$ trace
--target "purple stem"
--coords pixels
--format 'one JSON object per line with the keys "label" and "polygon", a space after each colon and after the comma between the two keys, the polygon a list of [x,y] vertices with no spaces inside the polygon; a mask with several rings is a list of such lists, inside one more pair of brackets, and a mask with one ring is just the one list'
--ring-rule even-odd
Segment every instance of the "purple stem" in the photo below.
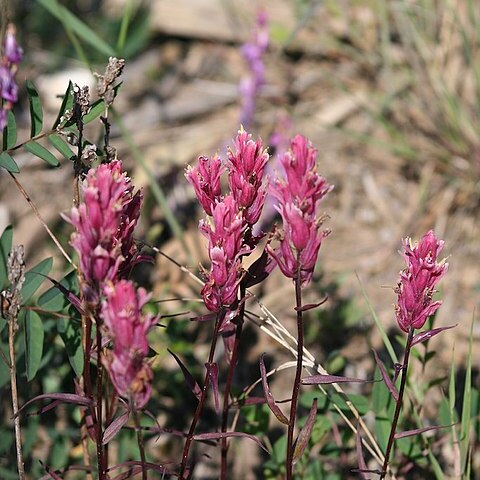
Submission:
{"label": "purple stem", "polygon": [[295,280],[296,307],[297,315],[297,360],[296,371],[292,394],[289,420],[287,436],[287,448],[286,471],[286,479],[291,480],[293,475],[293,456],[294,452],[293,443],[293,438],[300,385],[303,362],[303,349],[304,343],[303,320],[303,313],[301,309],[302,305],[301,282],[301,271],[299,266]]}
{"label": "purple stem", "polygon": [[[238,358],[238,354],[240,341],[244,320],[245,304],[244,300],[246,292],[246,287],[242,284],[240,293],[240,297],[243,302],[239,314],[236,319],[235,339],[225,387],[222,420],[222,433],[227,431],[228,416],[230,403],[229,401],[233,377]],[[221,445],[221,471],[220,480],[227,480],[227,470],[228,464],[227,460],[228,450],[228,443],[227,438],[222,438]]]}
{"label": "purple stem", "polygon": [[[209,378],[208,369],[207,369],[199,402],[198,404],[187,435],[182,455],[182,460],[179,473],[179,480],[185,480],[184,474],[185,472],[188,456],[194,433],[202,412],[206,398],[206,394],[209,386]],[[213,362],[219,330],[225,316],[225,311],[221,310],[217,315],[215,326],[208,359],[208,365]]]}
{"label": "purple stem", "polygon": [[395,410],[390,433],[385,454],[385,458],[380,476],[380,480],[384,479],[387,473],[391,451],[393,446],[396,429],[402,406],[407,377],[407,372],[412,340],[414,333],[414,328],[410,326],[405,349],[403,365],[401,371],[401,381],[398,398]]}

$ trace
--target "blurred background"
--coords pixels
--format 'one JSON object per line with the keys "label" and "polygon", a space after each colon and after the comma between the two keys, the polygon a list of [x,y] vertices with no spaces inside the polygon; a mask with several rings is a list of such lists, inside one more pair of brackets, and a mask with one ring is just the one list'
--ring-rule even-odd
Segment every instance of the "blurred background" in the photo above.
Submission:
{"label": "blurred background", "polygon": [[[465,362],[471,319],[478,300],[480,247],[478,227],[480,180],[480,5],[474,0],[322,0],[231,1],[227,0],[27,0],[10,2],[9,12],[26,55],[17,74],[21,98],[15,109],[20,139],[29,132],[29,112],[24,80],[28,78],[37,86],[44,107],[45,124],[53,123],[69,80],[94,87],[92,71],[103,72],[109,54],[127,59],[123,81],[112,115],[112,142],[138,188],[144,188],[146,200],[141,220],[141,237],[193,271],[208,259],[196,226],[201,214],[182,172],[201,155],[224,154],[243,121],[248,131],[271,146],[273,174],[276,155],[288,148],[288,139],[298,132],[308,137],[318,149],[318,171],[336,188],[323,202],[332,234],[322,246],[315,282],[306,294],[315,302],[328,293],[330,299],[320,312],[310,314],[306,340],[316,358],[333,373],[342,372],[352,376],[367,376],[372,369],[371,346],[381,349],[381,340],[363,295],[363,289],[391,337],[398,335],[393,308],[395,283],[404,264],[398,252],[403,237],[419,238],[431,227],[445,242],[444,255],[449,257],[450,269],[440,286],[443,303],[434,325],[460,324],[436,339],[438,376],[447,375],[455,344],[455,362],[461,370]],[[209,331],[189,322],[192,312],[203,313],[198,303],[167,302],[158,307],[164,315],[190,312],[168,322],[168,329],[157,341],[157,367],[166,371],[157,388],[168,393],[157,405],[172,427],[182,428],[181,402],[181,375],[164,348],[168,346],[201,366],[208,348]],[[72,167],[66,160],[59,169],[46,168],[44,163],[21,150],[14,158],[22,169],[19,179],[42,214],[67,248],[71,228],[59,216],[72,207]],[[63,260],[11,180],[0,171],[0,231],[9,223],[14,224],[14,242],[25,244],[28,266],[52,254],[58,274],[64,270]],[[156,263],[137,270],[137,281],[154,290],[154,298],[198,298],[199,287],[168,260],[158,257]],[[286,326],[293,329],[293,287],[276,271],[258,291],[260,298]],[[281,347],[252,326],[244,349],[245,371],[239,373],[239,383],[251,381],[260,353],[268,350],[277,363],[291,359]],[[245,86],[256,74],[242,45],[258,42],[258,32],[268,36],[268,47],[260,55],[264,76],[255,89],[255,107],[245,120]],[[88,138],[101,142],[101,126],[91,127]],[[76,25],[59,6],[67,8],[83,25]],[[276,221],[273,214],[264,218],[266,229]],[[480,325],[474,324],[474,341],[479,341]],[[275,388],[290,384],[287,373]],[[474,365],[479,365],[480,351],[474,349]],[[93,36],[81,26],[86,24],[99,38]]]}

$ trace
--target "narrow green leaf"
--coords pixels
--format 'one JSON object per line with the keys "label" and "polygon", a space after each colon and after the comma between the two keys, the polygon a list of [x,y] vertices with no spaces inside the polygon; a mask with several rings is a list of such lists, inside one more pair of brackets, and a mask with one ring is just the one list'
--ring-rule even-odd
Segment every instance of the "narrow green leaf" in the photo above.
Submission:
{"label": "narrow green leaf", "polygon": [[26,372],[27,380],[31,381],[35,376],[39,367],[42,358],[43,348],[44,333],[42,321],[39,315],[35,312],[31,310],[26,311],[24,327],[25,329],[25,352]]}
{"label": "narrow green leaf", "polygon": [[30,138],[34,137],[40,134],[42,130],[43,124],[43,113],[40,98],[36,89],[33,83],[27,79],[26,84],[27,93],[29,98],[30,113],[31,119],[31,129]]}
{"label": "narrow green leaf", "polygon": [[5,228],[0,239],[0,291],[4,289],[8,284],[8,275],[7,264],[9,252],[11,251],[12,245],[13,233],[13,229],[11,225],[10,225]]}
{"label": "narrow green leaf", "polygon": [[461,421],[460,436],[461,466],[461,471],[465,472],[468,466],[468,461],[470,446],[471,407],[471,400],[472,390],[471,386],[472,382],[472,349],[473,329],[475,318],[472,314],[472,319],[469,338],[469,345],[466,369],[466,375],[463,396],[463,401]]}
{"label": "narrow green leaf", "polygon": [[48,163],[50,165],[54,167],[59,166],[59,162],[55,156],[49,151],[44,147],[38,143],[34,141],[30,141],[23,146],[29,152]]}
{"label": "narrow green leaf", "polygon": [[68,160],[72,160],[73,159],[71,158],[76,156],[74,152],[73,152],[65,141],[59,136],[55,134],[53,134],[48,137],[49,142],[53,145],[52,146]]}
{"label": "narrow green leaf", "polygon": [[73,84],[70,80],[65,92],[61,106],[57,117],[53,125],[52,129],[55,130],[61,122],[62,118],[67,110],[71,110],[73,106],[73,96],[72,92],[73,88]]}
{"label": "narrow green leaf", "polygon": [[127,36],[128,28],[132,17],[133,7],[133,0],[128,0],[124,9],[119,34],[117,39],[117,43],[116,48],[118,56],[122,56]]}
{"label": "narrow green leaf", "polygon": [[[92,104],[90,110],[83,118],[84,124],[88,124],[97,118],[104,113],[105,109],[105,105],[103,100],[99,99]],[[120,88],[123,83],[120,83],[114,87],[114,96],[116,97]]]}
{"label": "narrow green leaf", "polygon": [[12,148],[15,146],[17,138],[17,131],[15,117],[12,111],[10,110],[7,116],[7,124],[3,132],[3,150],[7,150]]}
{"label": "narrow green leaf", "polygon": [[87,43],[93,47],[98,51],[108,56],[114,56],[115,53],[112,47],[100,37],[95,32],[76,16],[63,6],[59,4],[57,0],[38,0],[38,2],[63,24],[64,28],[72,31]]}
{"label": "narrow green leaf", "polygon": [[41,285],[45,279],[45,275],[48,275],[52,267],[53,263],[52,257],[50,257],[40,262],[25,274],[25,282],[22,288],[21,292],[22,300],[22,304],[26,304]]}
{"label": "narrow green leaf", "polygon": [[[43,309],[52,312],[57,312],[61,311],[70,304],[69,300],[65,296],[56,286],[53,286],[40,296],[37,303]],[[62,286],[71,291],[77,291],[78,285],[78,278],[76,270],[72,270],[59,282]]]}
{"label": "narrow green leaf", "polygon": [[20,170],[18,166],[12,157],[5,151],[0,154],[0,167],[4,168],[8,171],[12,173],[20,173]]}
{"label": "narrow green leaf", "polygon": [[82,338],[81,325],[77,322],[73,321],[70,319],[61,318],[58,322],[57,327],[59,333],[65,345],[67,355],[68,355],[69,361],[77,377],[82,376],[84,365],[84,354],[82,346]]}

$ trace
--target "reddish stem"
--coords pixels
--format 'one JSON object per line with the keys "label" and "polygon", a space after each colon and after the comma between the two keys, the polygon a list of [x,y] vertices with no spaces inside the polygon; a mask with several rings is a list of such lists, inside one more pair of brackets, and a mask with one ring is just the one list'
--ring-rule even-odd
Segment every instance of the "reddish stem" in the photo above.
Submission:
{"label": "reddish stem", "polygon": [[[199,401],[187,435],[182,455],[182,460],[179,473],[179,480],[185,480],[184,474],[185,472],[188,456],[196,427],[201,415],[206,399],[206,395],[209,385],[209,379],[208,368],[205,374],[204,382]],[[213,362],[219,330],[225,316],[225,311],[223,310],[217,314],[208,360],[208,365]]]}
{"label": "reddish stem", "polygon": [[[239,345],[244,321],[245,303],[244,301],[246,292],[246,288],[242,285],[241,287],[240,296],[243,302],[240,308],[240,311],[235,320],[236,324],[234,345],[228,371],[224,394],[222,421],[222,433],[227,431],[228,418],[230,403],[229,401],[234,372],[238,359]],[[221,471],[220,480],[227,480],[227,470],[228,464],[227,460],[228,454],[228,443],[227,438],[222,438],[221,443]]]}
{"label": "reddish stem", "polygon": [[414,333],[414,328],[410,327],[408,334],[405,350],[403,365],[401,371],[401,380],[398,398],[395,410],[390,433],[385,454],[385,458],[379,480],[384,479],[387,473],[390,456],[395,438],[396,429],[402,406],[407,377],[407,372],[412,341]]}
{"label": "reddish stem", "polygon": [[304,343],[303,320],[303,313],[301,310],[302,305],[301,284],[301,271],[299,267],[297,273],[295,280],[296,307],[297,315],[297,359],[296,372],[293,387],[288,428],[287,439],[286,479],[291,480],[293,475],[293,456],[294,452],[293,439],[296,415],[303,362],[303,349]]}

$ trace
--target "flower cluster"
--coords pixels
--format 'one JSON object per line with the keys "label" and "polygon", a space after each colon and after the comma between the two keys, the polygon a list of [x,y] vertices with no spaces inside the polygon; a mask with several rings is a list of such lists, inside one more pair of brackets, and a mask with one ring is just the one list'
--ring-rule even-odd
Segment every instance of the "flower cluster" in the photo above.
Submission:
{"label": "flower cluster", "polygon": [[82,187],[83,197],[83,203],[77,208],[73,208],[69,219],[76,229],[76,233],[72,234],[72,245],[78,253],[81,271],[83,276],[82,287],[83,293],[87,301],[91,303],[97,303],[101,292],[101,285],[106,282],[126,277],[132,267],[137,255],[137,250],[133,240],[133,231],[138,221],[142,199],[141,191],[133,195],[133,186],[130,179],[123,173],[121,161],[117,160],[110,163],[101,165],[97,168],[89,171]]}
{"label": "flower cluster", "polygon": [[242,49],[242,53],[249,67],[249,75],[243,79],[240,84],[240,92],[242,99],[242,108],[241,112],[240,123],[248,129],[251,125],[255,110],[256,102],[256,98],[260,89],[265,81],[265,66],[262,58],[268,47],[269,40],[268,27],[268,20],[265,12],[261,11],[257,16],[256,30],[253,37],[252,41],[243,45]]}
{"label": "flower cluster", "polygon": [[2,58],[0,66],[0,95],[2,99],[2,106],[0,110],[0,131],[4,128],[7,122],[7,118],[8,112],[18,100],[18,88],[15,82],[15,76],[18,69],[18,65],[22,59],[23,53],[22,49],[18,45],[15,36],[15,28],[13,24],[8,24],[2,47]]}
{"label": "flower cluster", "polygon": [[141,310],[149,298],[144,289],[136,289],[133,282],[125,279],[138,259],[138,251],[133,239],[133,233],[138,221],[142,200],[142,192],[133,193],[133,186],[130,179],[122,170],[122,163],[118,159],[89,170],[82,187],[83,201],[78,208],[72,208],[69,220],[77,230],[72,236],[71,244],[78,253],[83,297],[92,311],[99,314],[113,343],[113,349],[106,357],[106,365],[114,385],[119,395],[126,397],[131,396],[136,407],[141,408],[146,404],[151,393],[152,370],[147,358],[148,350],[147,332],[157,319],[152,316],[142,314]]}
{"label": "flower cluster", "polygon": [[397,323],[404,332],[408,332],[410,328],[418,329],[422,327],[430,316],[434,314],[441,305],[442,301],[431,301],[437,284],[447,271],[449,265],[443,260],[437,263],[437,258],[444,244],[443,240],[438,240],[433,231],[429,230],[417,245],[413,245],[411,239],[407,237],[403,242],[404,250],[402,254],[407,266],[400,274],[398,285],[395,290],[397,294],[397,304],[395,308]]}
{"label": "flower cluster", "polygon": [[113,384],[120,395],[128,398],[131,394],[135,407],[140,408],[146,404],[151,394],[153,373],[147,358],[149,347],[147,336],[149,330],[156,322],[157,318],[151,314],[142,314],[142,308],[148,301],[150,297],[142,287],[136,290],[132,282],[127,280],[120,280],[117,284],[109,283],[104,287],[105,299],[102,305],[102,317],[113,341],[113,350],[107,360],[108,368]]}
{"label": "flower cluster", "polygon": [[225,170],[219,157],[215,156],[211,159],[200,157],[196,167],[187,167],[185,175],[194,188],[198,199],[207,214],[211,217],[211,221],[201,220],[199,229],[208,240],[208,248],[211,265],[210,271],[206,273],[206,281],[202,294],[206,307],[213,312],[218,312],[221,308],[234,309],[237,301],[238,289],[242,276],[241,257],[251,252],[260,238],[252,235],[253,226],[258,221],[263,207],[266,190],[263,184],[264,169],[269,156],[260,141],[254,141],[249,134],[242,129],[234,139],[234,149],[229,149],[226,164],[229,182],[229,192],[225,196],[221,196],[220,180],[221,174]]}
{"label": "flower cluster", "polygon": [[276,207],[282,217],[283,223],[283,230],[277,231],[277,235],[280,240],[280,249],[274,250],[268,246],[268,250],[286,276],[295,279],[299,273],[303,286],[311,281],[319,250],[323,238],[329,234],[329,230],[321,230],[322,220],[317,215],[321,201],[325,195],[333,189],[316,171],[316,163],[317,151],[304,136],[298,135],[291,140],[290,150],[280,159],[286,175],[285,179],[277,178],[271,186],[270,192],[277,198],[279,203]]}

